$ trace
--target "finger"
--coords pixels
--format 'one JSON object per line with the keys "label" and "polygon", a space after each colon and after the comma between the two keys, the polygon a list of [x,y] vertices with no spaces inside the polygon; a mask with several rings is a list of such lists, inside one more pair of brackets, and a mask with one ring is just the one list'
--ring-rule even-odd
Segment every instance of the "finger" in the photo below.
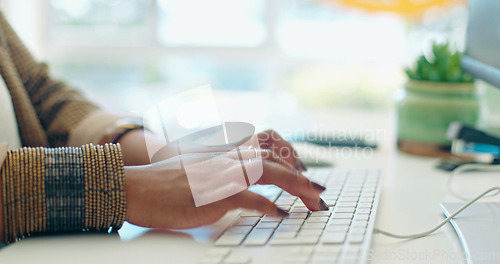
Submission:
{"label": "finger", "polygon": [[243,191],[225,199],[230,203],[233,208],[243,208],[251,210],[256,210],[270,216],[283,217],[288,216],[287,212],[277,207],[275,204],[264,197],[248,190]]}
{"label": "finger", "polygon": [[307,169],[303,162],[298,158],[298,154],[290,143],[282,138],[279,134],[272,130],[268,130],[258,134],[259,141],[261,144],[261,148],[273,150],[275,153],[297,169],[297,170],[306,171]]}
{"label": "finger", "polygon": [[295,166],[293,166],[275,153],[275,152],[271,150],[265,149],[266,150],[261,150],[261,157],[265,160],[266,160],[277,163],[290,170],[296,170]]}
{"label": "finger", "polygon": [[273,162],[277,163],[287,168],[292,170],[296,170],[294,166],[293,166],[275,153],[271,150],[267,149],[262,149],[257,152],[254,150],[243,150],[241,151],[241,155],[244,160],[259,158]]}
{"label": "finger", "polygon": [[304,176],[298,171],[294,169],[289,169],[276,163],[265,160],[264,159],[263,163],[263,174],[257,183],[262,184],[273,184],[281,188],[291,194],[300,197],[310,198],[314,199],[318,199],[319,196],[326,188],[316,183],[312,182]]}
{"label": "finger", "polygon": [[320,198],[319,197],[315,199],[303,197],[299,197],[309,210],[316,211],[321,211],[328,210],[329,208],[329,206]]}
{"label": "finger", "polygon": [[258,138],[261,146],[260,148],[273,150],[277,155],[281,157],[294,166],[296,165],[296,156],[294,156],[295,152],[293,148],[290,143],[283,139],[279,134],[272,130],[268,130],[258,134]]}

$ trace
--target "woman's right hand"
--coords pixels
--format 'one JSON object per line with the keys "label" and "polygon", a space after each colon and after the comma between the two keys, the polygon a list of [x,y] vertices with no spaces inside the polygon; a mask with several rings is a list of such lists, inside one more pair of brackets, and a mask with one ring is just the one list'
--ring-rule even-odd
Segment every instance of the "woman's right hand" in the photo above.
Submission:
{"label": "woman's right hand", "polygon": [[[182,155],[149,165],[125,167],[126,199],[127,205],[126,220],[130,223],[145,227],[168,228],[178,229],[196,227],[212,223],[224,216],[228,211],[239,208],[243,208],[260,211],[271,216],[284,216],[288,214],[280,209],[273,203],[267,199],[246,189],[221,200],[197,207],[194,200],[188,177],[186,170],[179,168],[178,164],[182,160],[183,164],[192,163],[199,163],[204,168],[218,168],[218,175],[224,179],[233,177],[238,168],[241,168],[241,162],[237,155],[224,155],[220,153],[195,153]],[[261,177],[257,180],[256,184],[273,184],[280,187],[291,194],[300,197],[306,206],[311,210],[327,210],[327,206],[319,196],[324,191],[324,187],[311,182],[292,166],[270,150],[260,150],[263,172]],[[206,186],[210,186],[209,181]]]}

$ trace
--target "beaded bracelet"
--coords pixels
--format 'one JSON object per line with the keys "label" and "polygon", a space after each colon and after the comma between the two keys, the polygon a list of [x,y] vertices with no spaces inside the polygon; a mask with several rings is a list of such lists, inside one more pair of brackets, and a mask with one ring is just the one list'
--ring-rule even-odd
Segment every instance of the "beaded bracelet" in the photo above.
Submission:
{"label": "beaded bracelet", "polygon": [[59,148],[55,149],[41,148],[25,148],[9,151],[0,173],[2,184],[4,227],[4,241],[13,242],[36,233],[49,233],[78,232],[84,230],[99,230],[106,231],[110,228],[120,228],[124,221],[126,210],[124,188],[124,167],[120,146],[112,144],[103,146],[95,146],[90,144],[77,148]]}

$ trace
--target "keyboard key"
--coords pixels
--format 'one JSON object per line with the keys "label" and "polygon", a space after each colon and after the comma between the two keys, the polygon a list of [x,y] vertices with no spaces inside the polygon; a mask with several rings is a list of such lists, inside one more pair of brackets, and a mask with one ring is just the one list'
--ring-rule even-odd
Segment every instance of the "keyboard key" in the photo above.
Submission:
{"label": "keyboard key", "polygon": [[280,224],[277,222],[262,222],[258,223],[255,227],[257,229],[274,229]]}
{"label": "keyboard key", "polygon": [[356,202],[358,201],[358,197],[341,197],[340,199],[339,197],[339,202]]}
{"label": "keyboard key", "polygon": [[273,236],[273,239],[278,238],[295,238],[297,234],[297,232],[295,231],[276,231]]}
{"label": "keyboard key", "polygon": [[289,211],[292,213],[308,213],[309,211],[310,210],[306,207],[295,207]]}
{"label": "keyboard key", "polygon": [[366,220],[354,220],[352,223],[352,227],[366,227],[368,223],[368,221]]}
{"label": "keyboard key", "polygon": [[353,180],[346,183],[344,188],[344,192],[348,192],[360,190],[363,186],[363,180],[359,179],[361,180]]}
{"label": "keyboard key", "polygon": [[337,199],[341,192],[341,188],[338,183],[329,183],[328,186],[327,190],[323,192],[320,196],[322,197],[329,198]]}
{"label": "keyboard key", "polygon": [[313,211],[312,213],[311,211],[310,217],[323,216],[328,216],[326,217],[330,216],[331,212],[329,211]]}
{"label": "keyboard key", "polygon": [[352,213],[337,213],[333,214],[332,220],[333,219],[352,219],[354,214]]}
{"label": "keyboard key", "polygon": [[309,217],[306,221],[306,223],[325,223],[330,219],[327,217]]}
{"label": "keyboard key", "polygon": [[241,217],[232,225],[239,226],[252,226],[256,225],[260,218],[258,217]]}
{"label": "keyboard key", "polygon": [[349,242],[352,243],[362,243],[364,238],[364,234],[351,234],[349,237]]}
{"label": "keyboard key", "polygon": [[306,207],[306,205],[300,200],[294,203],[296,204],[293,204],[297,207]]}
{"label": "keyboard key", "polygon": [[223,234],[215,243],[216,246],[236,246],[240,245],[246,236],[246,234]]}
{"label": "keyboard key", "polygon": [[303,213],[296,213],[292,212],[288,217],[290,219],[305,219],[308,215],[309,214],[305,212]]}
{"label": "keyboard key", "polygon": [[375,194],[375,192],[363,192],[362,194],[361,192],[360,198],[363,199],[364,199],[364,198],[373,200],[373,198]]}
{"label": "keyboard key", "polygon": [[296,252],[299,252],[299,254],[304,255],[309,255],[309,256],[314,252],[315,248],[311,247],[300,247],[300,249]]}
{"label": "keyboard key", "polygon": [[362,189],[364,190],[361,192],[361,196],[372,197],[375,195],[375,190]]}
{"label": "keyboard key", "polygon": [[324,228],[326,224],[327,223],[305,223],[302,227],[302,229],[324,229]]}
{"label": "keyboard key", "polygon": [[262,217],[263,215],[264,214],[258,211],[244,211],[239,215],[242,217]]}
{"label": "keyboard key", "polygon": [[244,243],[244,245],[249,246],[258,246],[265,245],[275,230],[271,229],[254,229],[247,237]]}
{"label": "keyboard key", "polygon": [[287,238],[279,238],[281,239],[275,238],[271,239],[270,244],[273,245],[312,245],[317,244],[319,239],[316,237],[306,236],[302,236],[304,237],[297,237],[289,239]]}
{"label": "keyboard key", "polygon": [[319,237],[323,232],[323,230],[321,229],[302,229],[299,233],[300,236],[317,236]]}
{"label": "keyboard key", "polygon": [[250,226],[233,226],[229,228],[225,233],[232,234],[246,234],[250,232],[250,230],[254,227]]}
{"label": "keyboard key", "polygon": [[282,225],[301,225],[304,221],[305,220],[299,219],[284,219],[281,224]]}
{"label": "keyboard key", "polygon": [[372,203],[358,203],[358,206],[356,207],[361,208],[370,208],[372,207]]}
{"label": "keyboard key", "polygon": [[346,196],[359,197],[361,192],[359,191],[361,190],[356,189],[356,191],[355,191],[351,189],[352,190],[344,190],[346,191],[342,192],[342,195],[348,197]]}
{"label": "keyboard key", "polygon": [[293,202],[295,202],[297,198],[292,196],[293,197],[284,197],[282,196],[278,198],[275,203],[280,203],[280,202],[284,203],[288,203],[293,204]]}
{"label": "keyboard key", "polygon": [[354,216],[354,219],[357,220],[367,220],[369,219],[369,215],[359,214],[358,214]]}
{"label": "keyboard key", "polygon": [[262,222],[278,222],[278,223],[282,221],[282,219],[284,218],[280,217],[264,216],[261,221]]}
{"label": "keyboard key", "polygon": [[296,238],[280,238],[274,237],[274,238],[270,240],[269,244],[272,245],[297,245]]}
{"label": "keyboard key", "polygon": [[350,219],[332,219],[331,221],[330,219],[329,225],[348,225],[352,222],[351,221]]}
{"label": "keyboard key", "polygon": [[325,244],[340,244],[344,242],[345,241],[346,233],[344,232],[328,232],[330,233],[325,233],[322,239],[322,243]]}
{"label": "keyboard key", "polygon": [[325,203],[329,206],[332,207],[330,206],[335,206],[336,202],[336,199],[324,199]]}
{"label": "keyboard key", "polygon": [[287,257],[285,263],[309,263],[306,261],[308,261],[313,251],[313,248],[310,248],[302,247],[292,252],[291,251],[289,257]]}
{"label": "keyboard key", "polygon": [[357,203],[355,202],[339,202],[338,204],[337,202],[337,207],[356,207]]}
{"label": "keyboard key", "polygon": [[304,236],[302,237],[298,237],[294,238],[297,239],[299,244],[302,245],[313,245],[317,244],[319,239],[318,237],[310,236]]}
{"label": "keyboard key", "polygon": [[226,264],[246,264],[250,263],[251,260],[250,257],[233,254],[233,255],[227,257],[223,263]]}
{"label": "keyboard key", "polygon": [[335,212],[338,213],[353,213],[355,211],[355,207],[339,207],[335,209]]}
{"label": "keyboard key", "polygon": [[338,259],[338,256],[332,255],[320,255],[318,256],[314,256],[312,257],[310,262],[308,263],[321,264],[329,264],[336,263]]}
{"label": "keyboard key", "polygon": [[344,252],[344,256],[353,257],[357,257],[360,253],[360,247],[358,246],[351,246],[347,248],[346,248]]}
{"label": "keyboard key", "polygon": [[277,231],[295,231],[295,232],[299,230],[301,227],[301,225],[280,225],[277,229]]}
{"label": "keyboard key", "polygon": [[282,201],[280,202],[276,202],[275,204],[280,207],[284,207],[293,205],[294,201]]}
{"label": "keyboard key", "polygon": [[309,259],[309,256],[291,256],[285,259],[285,263],[290,264],[307,264]]}
{"label": "keyboard key", "polygon": [[351,234],[364,234],[366,232],[366,228],[364,227],[351,227]]}
{"label": "keyboard key", "polygon": [[208,250],[206,254],[210,256],[224,256],[228,255],[231,251],[231,249],[227,248],[210,248],[212,249]]}
{"label": "keyboard key", "polygon": [[342,262],[345,263],[357,263],[357,261],[359,257],[360,252],[360,248],[351,246],[352,247],[349,247],[344,250],[344,254]]}
{"label": "keyboard key", "polygon": [[338,199],[339,192],[331,193],[333,192],[326,192],[326,194],[322,194],[321,197],[324,199],[336,199],[334,200]]}
{"label": "keyboard key", "polygon": [[320,256],[324,255],[331,256],[337,256],[340,254],[342,247],[343,246],[333,245],[324,245],[320,247],[317,247],[314,252],[316,256]]}
{"label": "keyboard key", "polygon": [[276,206],[283,210],[288,212],[289,210],[290,212],[291,206],[292,205],[278,205]]}
{"label": "keyboard key", "polygon": [[326,232],[343,232],[347,233],[349,226],[347,225],[329,225],[331,226],[327,226],[325,229]]}
{"label": "keyboard key", "polygon": [[356,214],[370,214],[371,210],[368,208],[360,208],[356,210]]}
{"label": "keyboard key", "polygon": [[357,201],[360,203],[371,203],[373,202],[373,198],[361,198]]}
{"label": "keyboard key", "polygon": [[217,264],[221,263],[221,262],[224,257],[225,256],[205,256],[197,263],[202,264]]}

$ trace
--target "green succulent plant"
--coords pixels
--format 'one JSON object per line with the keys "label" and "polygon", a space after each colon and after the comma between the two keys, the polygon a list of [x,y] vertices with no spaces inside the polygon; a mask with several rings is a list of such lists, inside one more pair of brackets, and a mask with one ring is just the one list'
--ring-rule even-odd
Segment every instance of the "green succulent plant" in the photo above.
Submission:
{"label": "green succulent plant", "polygon": [[430,56],[421,55],[417,60],[415,66],[406,68],[405,71],[409,79],[414,80],[438,82],[459,82],[466,83],[473,82],[474,78],[469,74],[464,72],[461,65],[462,52],[452,50],[448,42],[443,44],[433,43],[432,48],[432,52]]}

